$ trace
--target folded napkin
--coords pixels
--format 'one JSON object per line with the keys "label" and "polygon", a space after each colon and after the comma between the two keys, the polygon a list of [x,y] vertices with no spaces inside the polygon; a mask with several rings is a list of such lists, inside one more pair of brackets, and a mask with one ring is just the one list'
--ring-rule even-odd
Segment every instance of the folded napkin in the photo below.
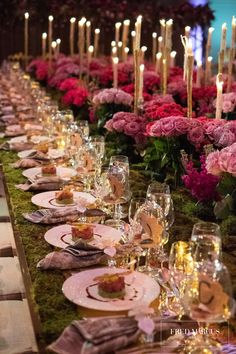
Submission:
{"label": "folded napkin", "polygon": [[79,212],[76,207],[61,207],[63,208],[47,209],[40,209],[34,212],[30,213],[24,213],[23,216],[26,219],[34,223],[51,224],[59,223],[64,222],[71,222],[76,221],[79,215]]}
{"label": "folded napkin", "polygon": [[29,150],[33,148],[34,144],[31,142],[26,142],[14,143],[4,142],[4,143],[0,145],[0,149],[5,150],[10,150],[18,152],[26,150]]}
{"label": "folded napkin", "polygon": [[48,156],[42,152],[38,151],[31,151],[33,152],[29,152],[29,154],[25,157],[32,159],[34,159],[40,161],[48,161],[50,160]]}
{"label": "folded napkin", "polygon": [[25,132],[24,129],[22,129],[20,125],[16,124],[12,125],[7,126],[7,127],[5,131],[5,136],[8,137],[12,137],[17,136],[24,135]]}
{"label": "folded napkin", "polygon": [[59,252],[55,251],[50,253],[44,258],[38,262],[37,267],[43,270],[50,269],[59,269],[63,270],[68,269],[76,269],[84,267],[90,267],[88,266],[104,263],[107,259],[107,255],[104,254],[104,251],[96,247],[90,245],[82,241],[79,241],[74,245],[69,246]]}
{"label": "folded napkin", "polygon": [[77,220],[79,216],[84,217],[92,217],[90,218],[102,217],[106,216],[106,213],[99,209],[86,209],[86,210],[82,212],[77,209],[77,207],[60,207],[62,208],[46,209],[41,209],[31,213],[24,213],[23,216],[26,219],[34,223],[51,224],[66,222],[72,222]]}
{"label": "folded napkin", "polygon": [[41,162],[33,159],[27,158],[23,158],[25,159],[21,159],[17,161],[16,162],[11,164],[11,167],[15,168],[19,168],[26,169],[40,166],[41,164]]}
{"label": "folded napkin", "polygon": [[60,337],[47,348],[59,354],[76,354],[80,353],[87,354],[100,354],[111,353],[127,346],[130,344],[135,342],[140,334],[140,331],[134,318],[126,317],[106,317],[102,318],[94,318],[78,321],[74,321],[65,329]]}
{"label": "folded napkin", "polygon": [[53,177],[43,177],[38,179],[33,183],[28,182],[24,184],[19,184],[15,187],[24,191],[49,191],[61,189],[60,188],[63,182],[60,177],[56,176],[51,176]]}

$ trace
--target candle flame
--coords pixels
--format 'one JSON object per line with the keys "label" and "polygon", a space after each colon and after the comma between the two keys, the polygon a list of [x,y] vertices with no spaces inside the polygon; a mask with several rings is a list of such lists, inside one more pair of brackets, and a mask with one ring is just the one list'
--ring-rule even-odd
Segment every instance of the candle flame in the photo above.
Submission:
{"label": "candle flame", "polygon": [[129,48],[127,47],[126,46],[124,50],[125,52],[126,53],[128,54],[129,52]]}
{"label": "candle flame", "polygon": [[112,48],[112,53],[115,54],[117,53],[117,48],[115,47]]}
{"label": "candle flame", "polygon": [[130,24],[130,20],[127,19],[123,21],[124,26],[129,26]]}
{"label": "candle flame", "polygon": [[88,49],[89,52],[92,53],[94,52],[94,46],[92,45],[90,45]]}
{"label": "candle flame", "polygon": [[141,50],[143,53],[147,51],[147,47],[146,46],[143,46],[142,45]]}
{"label": "candle flame", "polygon": [[51,23],[52,22],[54,18],[53,17],[52,15],[49,15],[48,19]]}
{"label": "candle flame", "polygon": [[152,38],[155,38],[153,39],[157,38],[157,33],[155,32],[152,33]]}
{"label": "candle flame", "polygon": [[99,34],[100,33],[100,29],[96,28],[98,29],[95,29],[95,34]]}
{"label": "candle flame", "polygon": [[119,59],[120,58],[116,57],[112,59],[114,64],[117,65],[119,63]]}
{"label": "candle flame", "polygon": [[166,23],[167,26],[172,26],[173,24],[173,19],[169,19]]}
{"label": "candle flame", "polygon": [[86,23],[86,27],[90,27],[91,25],[91,21],[87,21]]}
{"label": "candle flame", "polygon": [[42,34],[42,38],[45,39],[47,38],[47,33],[45,32],[43,33]]}
{"label": "candle flame", "polygon": [[160,53],[159,51],[156,55],[156,59],[159,60],[161,59],[162,55],[161,51]]}
{"label": "candle flame", "polygon": [[228,24],[224,23],[222,25],[222,30],[226,29],[225,30],[228,28],[227,27],[227,25]]}
{"label": "candle flame", "polygon": [[177,52],[176,51],[172,51],[170,54],[171,58],[173,58],[173,60],[176,56]]}
{"label": "candle flame", "polygon": [[115,26],[118,30],[121,26],[122,25],[121,22],[117,22],[115,25]]}
{"label": "candle flame", "polygon": [[118,43],[118,47],[121,48],[123,44],[120,40]]}
{"label": "candle flame", "polygon": [[86,18],[84,17],[83,16],[79,22],[79,26],[83,27],[86,22]]}
{"label": "candle flame", "polygon": [[162,19],[158,22],[160,22],[161,26],[165,27],[166,23],[165,19]]}
{"label": "candle flame", "polygon": [[61,39],[59,37],[57,40],[56,38],[56,43],[59,44],[61,43]]}
{"label": "candle flame", "polygon": [[140,72],[144,72],[145,66],[144,64],[141,64],[139,68],[140,68]]}
{"label": "candle flame", "polygon": [[136,23],[141,23],[142,21],[142,15],[140,15],[138,16],[136,21],[138,22]]}
{"label": "candle flame", "polygon": [[191,31],[191,27],[190,26],[186,26],[185,28],[185,32],[188,33]]}
{"label": "candle flame", "polygon": [[158,40],[159,43],[163,41],[163,37],[161,35],[160,37],[159,35]]}
{"label": "candle flame", "polygon": [[208,32],[211,33],[215,30],[214,29],[213,27],[209,27]]}
{"label": "candle flame", "polygon": [[200,61],[197,61],[197,67],[200,68],[202,67],[202,61],[198,60]]}
{"label": "candle flame", "polygon": [[134,37],[136,36],[136,32],[135,31],[131,31],[131,36]]}
{"label": "candle flame", "polygon": [[111,47],[115,47],[116,46],[116,42],[114,41],[111,42]]}
{"label": "candle flame", "polygon": [[28,19],[29,17],[29,13],[27,11],[24,15],[25,19]]}
{"label": "candle flame", "polygon": [[220,74],[217,74],[216,81],[217,88],[218,88],[222,89],[223,87],[224,81],[223,83],[222,77],[223,77],[222,73],[218,73]]}
{"label": "candle flame", "polygon": [[57,42],[56,41],[52,41],[51,46],[54,50],[57,46]]}
{"label": "candle flame", "polygon": [[207,59],[208,62],[212,62],[213,58],[212,56],[209,56]]}
{"label": "candle flame", "polygon": [[76,19],[77,18],[73,17],[70,19],[70,23],[75,23]]}

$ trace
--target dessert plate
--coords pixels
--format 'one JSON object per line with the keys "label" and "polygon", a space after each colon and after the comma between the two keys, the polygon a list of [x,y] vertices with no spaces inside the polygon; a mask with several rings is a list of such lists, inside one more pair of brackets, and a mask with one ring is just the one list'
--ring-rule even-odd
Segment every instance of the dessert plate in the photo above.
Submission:
{"label": "dessert plate", "polygon": [[[47,136],[43,136],[35,135],[30,138],[30,141],[35,144],[37,144],[41,142],[45,142],[50,140]],[[27,143],[28,141],[27,136],[25,135],[9,139],[9,144],[20,143]]]}
{"label": "dessert plate", "polygon": [[[62,167],[58,166],[60,167],[56,167],[57,172],[57,176],[61,178],[62,179],[67,180],[76,175],[76,171],[75,170],[71,168]],[[29,179],[29,180],[34,181],[39,178],[42,178],[41,169],[40,167],[37,167],[33,168],[27,169],[22,172],[23,176],[24,176]],[[50,177],[49,175],[48,177]]]}
{"label": "dessert plate", "polygon": [[[72,226],[67,224],[57,226],[50,229],[45,233],[44,237],[47,242],[52,245],[59,248],[64,248],[75,243],[72,239],[72,234],[71,232]],[[92,224],[94,228],[94,239],[87,243],[100,248],[104,248],[104,244],[107,240],[108,243],[118,243],[122,236],[122,232],[109,226],[98,224]]]}
{"label": "dessert plate", "polygon": [[46,192],[38,193],[31,198],[32,203],[38,206],[45,208],[58,208],[68,206],[68,207],[72,206],[76,206],[80,207],[82,212],[86,207],[86,206],[95,202],[95,197],[94,197],[89,193],[73,191],[74,198],[74,202],[71,204],[61,204],[57,203],[55,197],[55,193],[58,191],[50,191]]}
{"label": "dessert plate", "polygon": [[[49,148],[48,153],[46,154],[49,158],[54,159],[60,158],[64,156],[65,155],[64,150],[58,149],[53,149]],[[32,153],[37,151],[33,149],[29,150],[26,150],[22,151],[17,154],[19,158],[27,158]]]}
{"label": "dessert plate", "polygon": [[[152,278],[142,273],[134,271],[129,273],[127,270],[119,268],[115,268],[100,268],[83,271],[73,275],[64,282],[62,289],[64,296],[72,302],[76,304],[87,308],[105,311],[122,311],[129,310],[140,305],[148,305],[159,296],[160,288],[157,282]],[[110,299],[101,297],[98,293],[98,287],[95,278],[107,273],[111,274],[118,273],[124,273],[125,281],[125,294],[123,299]]]}

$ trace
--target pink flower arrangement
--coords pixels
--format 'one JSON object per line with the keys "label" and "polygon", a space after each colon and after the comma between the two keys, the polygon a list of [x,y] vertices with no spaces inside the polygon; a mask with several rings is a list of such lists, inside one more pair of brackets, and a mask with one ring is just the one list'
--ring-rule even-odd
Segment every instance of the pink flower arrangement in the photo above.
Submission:
{"label": "pink flower arrangement", "polygon": [[59,88],[60,91],[68,91],[72,89],[74,89],[78,87],[78,78],[72,77],[70,78],[68,78],[61,82]]}
{"label": "pink flower arrangement", "polygon": [[114,114],[113,118],[107,121],[104,127],[109,131],[111,132],[116,131],[120,133],[124,133],[126,135],[130,136],[135,140],[136,144],[141,144],[145,142],[145,135],[144,137],[146,122],[145,124],[145,119],[144,117],[138,116],[133,113],[125,112],[119,112],[115,114]]}
{"label": "pink flower arrangement", "polygon": [[32,61],[27,68],[27,71],[32,72],[34,71],[35,73],[36,79],[40,81],[43,81],[48,79],[48,62],[42,59],[36,59]]}
{"label": "pink flower arrangement", "polygon": [[219,178],[209,172],[206,166],[206,160],[205,156],[200,156],[201,166],[200,170],[196,169],[192,161],[187,162],[185,165],[186,174],[182,177],[185,187],[190,190],[192,196],[199,201],[203,202],[211,200],[215,200],[219,198],[216,189],[217,185],[219,181]]}
{"label": "pink flower arrangement", "polygon": [[173,102],[174,103],[165,103],[162,105],[158,107],[158,105],[154,100],[154,104],[152,106],[152,101],[149,101],[149,102],[145,104],[145,115],[147,118],[155,120],[171,116],[185,116],[187,112],[186,113],[186,109],[181,106]]}
{"label": "pink flower arrangement", "polygon": [[133,97],[129,94],[123,91],[123,90],[111,88],[112,89],[106,89],[102,90],[96,94],[93,98],[93,103],[97,106],[104,104],[112,104],[130,106],[132,105]]}
{"label": "pink flower arrangement", "polygon": [[158,76],[155,72],[149,71],[145,71],[144,74],[143,78],[144,82],[144,91],[150,92],[154,92],[158,90],[160,85],[160,79],[159,74]]}
{"label": "pink flower arrangement", "polygon": [[[236,92],[229,92],[231,93],[227,93],[223,94],[223,113],[227,113],[232,112],[235,110],[236,106]],[[213,104],[216,105],[216,99]]]}
{"label": "pink flower arrangement", "polygon": [[235,143],[228,147],[224,148],[220,151],[215,151],[211,153],[207,156],[206,163],[206,168],[208,172],[216,176],[220,176],[223,173],[227,173],[232,174],[235,178],[236,176],[236,141]]}

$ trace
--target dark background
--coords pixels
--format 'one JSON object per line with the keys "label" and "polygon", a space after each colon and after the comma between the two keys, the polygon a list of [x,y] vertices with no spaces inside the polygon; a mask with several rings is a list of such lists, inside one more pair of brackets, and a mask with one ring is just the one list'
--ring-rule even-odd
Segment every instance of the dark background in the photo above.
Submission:
{"label": "dark background", "polygon": [[29,1],[23,0],[0,0],[0,61],[11,54],[18,53],[23,51],[24,26],[24,14],[26,11],[30,13],[29,24],[29,35],[30,39],[29,48],[29,53],[33,56],[41,55],[41,36],[42,32],[48,32],[48,15],[54,15],[53,28],[53,39],[62,38],[61,51],[65,53],[69,53],[69,19],[74,16],[79,20],[83,15],[92,22],[92,31],[98,26],[101,30],[101,38],[100,47],[104,52],[108,54],[110,50],[110,43],[114,38],[114,24],[118,21],[122,21],[127,18],[131,20],[131,24],[130,29],[133,30],[136,17],[140,14],[143,14],[142,39],[142,45],[146,45],[151,49],[151,36],[153,31],[157,31],[159,36],[159,18],[174,18],[174,26],[173,43],[174,49],[182,51],[182,47],[179,37],[186,25],[195,26],[193,25],[200,24],[204,30],[213,18],[213,14],[207,5],[203,7],[199,6],[194,9],[187,1],[177,0],[143,0],[142,2],[138,0],[102,0],[33,0]]}

